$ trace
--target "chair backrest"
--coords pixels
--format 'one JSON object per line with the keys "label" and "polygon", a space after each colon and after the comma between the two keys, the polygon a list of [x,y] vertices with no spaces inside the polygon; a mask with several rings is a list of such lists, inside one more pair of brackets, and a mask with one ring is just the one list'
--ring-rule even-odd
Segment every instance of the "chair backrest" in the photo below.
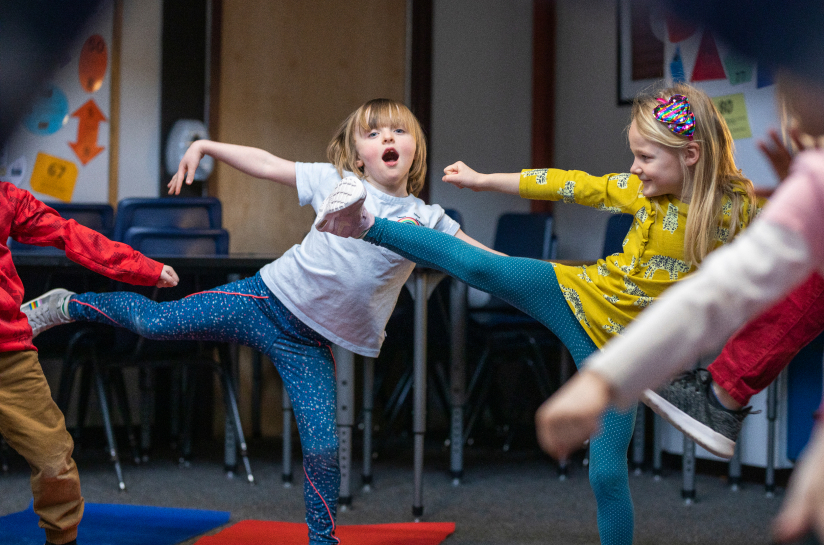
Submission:
{"label": "chair backrest", "polygon": [[446,215],[458,223],[462,225],[463,224],[462,215],[458,210],[450,208],[444,210]]}
{"label": "chair backrest", "polygon": [[611,216],[608,220],[606,230],[603,248],[601,257],[603,258],[616,253],[621,253],[623,250],[623,244],[628,232],[633,225],[634,215],[624,213]]}
{"label": "chair backrest", "polygon": [[123,199],[118,203],[117,214],[115,220],[114,239],[124,242],[126,230],[133,227],[173,228],[182,229],[222,229],[222,212],[220,200],[212,197],[170,197],[168,198],[135,198]]}
{"label": "chair backrest", "polygon": [[548,213],[505,213],[499,217],[497,225],[493,249],[511,256],[532,258],[545,260],[553,257],[554,241],[553,231],[554,223],[553,216]]}
{"label": "chair backrest", "polygon": [[[94,230],[108,237],[112,236],[114,225],[114,211],[111,205],[95,203],[46,203],[52,208],[58,212],[63,218],[75,220],[79,224]],[[21,251],[43,253],[63,253],[63,251],[53,247],[42,247],[25,244],[9,239],[8,246],[13,251]]]}
{"label": "chair backrest", "polygon": [[187,229],[144,227],[131,227],[125,231],[123,242],[135,249],[149,256],[193,256],[226,255],[229,250],[229,233],[223,229]]}

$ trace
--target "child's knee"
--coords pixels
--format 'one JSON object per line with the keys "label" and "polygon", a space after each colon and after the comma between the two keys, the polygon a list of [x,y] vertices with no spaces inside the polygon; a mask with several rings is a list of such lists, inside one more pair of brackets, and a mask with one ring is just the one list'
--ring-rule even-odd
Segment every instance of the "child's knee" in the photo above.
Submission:
{"label": "child's knee", "polygon": [[628,490],[628,471],[625,458],[622,464],[617,460],[609,464],[591,464],[589,474],[591,487],[597,498],[612,498],[624,496]]}
{"label": "child's knee", "polygon": [[339,468],[339,462],[337,444],[334,449],[327,448],[319,449],[308,449],[304,448],[303,457],[304,466],[313,471],[320,472],[337,471]]}

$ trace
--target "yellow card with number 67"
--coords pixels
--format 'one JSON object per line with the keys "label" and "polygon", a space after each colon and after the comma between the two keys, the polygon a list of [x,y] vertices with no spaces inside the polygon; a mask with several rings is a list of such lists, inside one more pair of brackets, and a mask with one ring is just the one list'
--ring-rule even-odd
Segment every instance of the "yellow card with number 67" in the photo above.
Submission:
{"label": "yellow card with number 67", "polygon": [[56,198],[65,202],[71,202],[72,197],[78,173],[78,167],[72,162],[40,152],[37,155],[31,178],[31,187],[36,191]]}

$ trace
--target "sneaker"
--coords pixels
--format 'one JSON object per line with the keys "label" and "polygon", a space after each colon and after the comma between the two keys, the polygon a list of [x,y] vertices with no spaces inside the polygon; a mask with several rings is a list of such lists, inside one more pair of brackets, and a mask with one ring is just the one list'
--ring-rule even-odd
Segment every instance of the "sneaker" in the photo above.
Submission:
{"label": "sneaker", "polygon": [[706,450],[724,459],[732,458],[735,448],[735,444],[745,417],[752,411],[750,406],[737,411],[725,408],[718,400],[711,390],[712,376],[706,369],[697,369],[679,376],[667,386],[657,392],[646,390],[640,399],[654,411]]}
{"label": "sneaker", "polygon": [[58,288],[50,291],[35,299],[21,305],[20,310],[26,315],[33,334],[32,338],[37,337],[40,333],[57,325],[74,321],[68,316],[68,301],[75,293],[64,289]]}
{"label": "sneaker", "polygon": [[354,176],[348,176],[340,181],[330,195],[326,198],[322,204],[314,226],[321,232],[328,232],[341,237],[349,237],[362,238],[374,223],[374,217],[363,205],[366,198],[367,192],[363,182]]}

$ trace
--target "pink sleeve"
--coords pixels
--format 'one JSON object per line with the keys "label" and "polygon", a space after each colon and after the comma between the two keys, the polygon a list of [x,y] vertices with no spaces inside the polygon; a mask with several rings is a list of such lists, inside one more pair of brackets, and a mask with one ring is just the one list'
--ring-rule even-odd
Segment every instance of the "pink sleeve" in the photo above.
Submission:
{"label": "pink sleeve", "polygon": [[783,226],[799,233],[808,244],[816,267],[820,269],[824,262],[824,151],[815,151],[803,152],[794,159],[790,174],[775,193],[763,210],[760,219]]}

